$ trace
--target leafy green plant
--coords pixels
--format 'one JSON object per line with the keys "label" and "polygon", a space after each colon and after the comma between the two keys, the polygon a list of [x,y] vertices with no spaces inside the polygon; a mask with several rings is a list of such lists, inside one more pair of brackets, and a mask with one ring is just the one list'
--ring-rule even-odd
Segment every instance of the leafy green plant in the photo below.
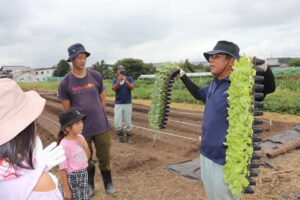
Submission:
{"label": "leafy green plant", "polygon": [[157,69],[157,73],[155,74],[154,89],[154,90],[151,97],[151,105],[148,117],[149,121],[151,127],[157,129],[164,128],[165,122],[167,119],[166,113],[168,112],[168,103],[170,103],[170,94],[172,86],[173,81],[171,76],[175,73],[174,72],[179,70],[178,65],[177,63],[172,63],[168,62],[170,63],[165,63]]}
{"label": "leafy green plant", "polygon": [[233,70],[229,78],[231,82],[228,92],[228,102],[229,106],[228,111],[228,118],[229,126],[225,144],[227,146],[226,155],[226,163],[224,167],[224,176],[225,182],[229,184],[230,189],[235,196],[241,194],[249,184],[247,177],[250,173],[248,169],[253,153],[252,141],[253,133],[252,124],[254,119],[253,112],[254,107],[253,102],[253,86],[255,82],[255,76],[256,72],[250,60],[245,57],[241,57],[239,61],[236,61],[233,67]]}

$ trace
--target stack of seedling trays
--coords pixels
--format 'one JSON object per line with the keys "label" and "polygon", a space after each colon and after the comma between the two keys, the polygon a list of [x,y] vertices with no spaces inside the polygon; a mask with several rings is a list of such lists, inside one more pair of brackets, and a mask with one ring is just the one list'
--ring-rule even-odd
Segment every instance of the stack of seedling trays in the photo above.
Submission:
{"label": "stack of seedling trays", "polygon": [[177,64],[171,63],[165,63],[160,67],[158,68],[158,72],[155,74],[154,91],[152,95],[151,101],[151,105],[149,113],[149,122],[151,127],[157,129],[162,129],[166,128],[168,118],[170,110],[171,96],[172,88],[174,84],[176,78],[180,71]]}
{"label": "stack of seedling trays", "polygon": [[263,109],[264,89],[264,75],[263,77],[264,70],[256,66],[261,65],[266,61],[255,58],[254,57],[253,62],[256,72],[255,79],[255,83],[253,89],[254,108],[253,112],[254,116],[253,127],[253,140],[252,138],[253,144],[253,155],[250,163],[249,168],[250,173],[248,177],[249,182],[249,186],[245,189],[245,193],[248,194],[253,194],[254,192],[253,188],[250,186],[252,186],[256,185],[256,181],[251,177],[257,177],[259,172],[254,169],[259,168],[259,162],[260,156],[255,152],[261,150],[261,148],[258,143],[262,141],[262,140],[258,135],[263,132],[263,129],[259,126],[263,124],[263,120],[255,117],[258,116],[262,116],[263,114],[262,107]]}

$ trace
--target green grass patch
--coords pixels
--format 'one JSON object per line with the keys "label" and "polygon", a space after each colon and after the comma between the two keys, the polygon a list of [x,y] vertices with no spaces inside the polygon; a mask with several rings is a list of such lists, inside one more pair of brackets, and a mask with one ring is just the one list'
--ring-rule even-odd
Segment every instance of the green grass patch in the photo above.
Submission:
{"label": "green grass patch", "polygon": [[287,114],[291,114],[300,115],[300,77],[296,74],[287,74],[283,75],[279,74],[280,75],[275,75],[276,81],[276,90],[274,93],[267,95],[267,96],[264,102],[264,110],[269,111],[286,113]]}
{"label": "green grass patch", "polygon": [[278,87],[274,93],[267,95],[267,96],[264,102],[264,110],[267,111],[276,112],[280,112],[288,114],[300,115],[300,91],[296,92],[291,90],[285,89],[280,88],[282,87]]}
{"label": "green grass patch", "polygon": [[18,82],[18,84],[19,84],[21,88],[36,88],[46,90],[57,91],[58,86],[59,82],[57,81],[52,81],[50,82]]}

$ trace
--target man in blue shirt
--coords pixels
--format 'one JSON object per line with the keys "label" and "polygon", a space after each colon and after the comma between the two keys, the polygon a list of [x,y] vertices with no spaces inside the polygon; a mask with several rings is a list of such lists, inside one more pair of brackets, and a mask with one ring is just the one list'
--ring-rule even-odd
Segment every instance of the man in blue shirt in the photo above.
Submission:
{"label": "man in blue shirt", "polygon": [[[131,92],[134,88],[134,83],[133,78],[125,75],[125,68],[122,64],[117,67],[117,73],[118,77],[113,80],[112,85],[112,90],[116,92],[115,97],[114,118],[115,130],[117,134],[120,137],[119,141],[122,142],[126,142],[131,143],[129,137],[132,136],[131,130],[132,130],[131,122],[132,108]],[[124,132],[122,129],[122,121],[126,122],[125,123]]]}
{"label": "man in blue shirt", "polygon": [[[212,51],[205,52],[204,56],[210,64],[210,69],[215,78],[207,87],[200,88],[189,79],[181,69],[180,75],[181,79],[191,94],[197,99],[201,100],[205,104],[205,108],[202,126],[202,133],[201,140],[200,155],[201,178],[205,188],[206,194],[208,200],[222,200],[239,199],[239,197],[234,197],[228,187],[228,184],[224,182],[224,168],[226,153],[226,148],[224,144],[227,133],[228,125],[227,114],[228,103],[227,99],[228,95],[227,91],[230,85],[229,74],[230,76],[235,60],[239,60],[239,48],[235,43],[227,41],[218,41],[216,45]],[[265,68],[264,77],[264,89],[263,93],[266,95],[275,91],[275,84],[274,77],[270,68]]]}

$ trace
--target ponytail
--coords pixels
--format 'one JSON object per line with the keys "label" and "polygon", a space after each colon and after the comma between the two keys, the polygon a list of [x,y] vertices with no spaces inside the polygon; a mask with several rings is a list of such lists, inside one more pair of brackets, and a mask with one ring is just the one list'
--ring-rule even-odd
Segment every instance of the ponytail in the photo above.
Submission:
{"label": "ponytail", "polygon": [[58,143],[57,141],[58,145],[59,145],[61,141],[66,135],[64,132],[65,131],[60,131],[58,135]]}

